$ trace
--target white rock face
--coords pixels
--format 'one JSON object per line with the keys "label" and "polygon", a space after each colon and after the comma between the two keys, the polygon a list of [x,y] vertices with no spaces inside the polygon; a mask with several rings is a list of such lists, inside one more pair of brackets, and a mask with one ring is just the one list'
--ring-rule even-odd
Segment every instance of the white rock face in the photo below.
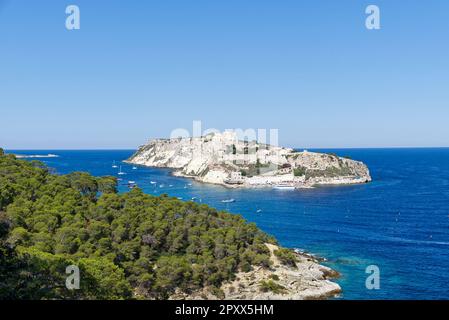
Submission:
{"label": "white rock face", "polygon": [[220,134],[216,133],[202,137],[171,139],[156,139],[141,147],[128,161],[130,163],[154,167],[173,168],[176,175],[191,177],[199,181],[224,185],[231,187],[261,187],[274,186],[279,184],[298,188],[306,188],[317,185],[366,183],[372,180],[366,165],[361,162],[339,157],[335,155],[303,151],[296,153],[293,149],[252,142],[239,141],[235,132],[225,132]]}

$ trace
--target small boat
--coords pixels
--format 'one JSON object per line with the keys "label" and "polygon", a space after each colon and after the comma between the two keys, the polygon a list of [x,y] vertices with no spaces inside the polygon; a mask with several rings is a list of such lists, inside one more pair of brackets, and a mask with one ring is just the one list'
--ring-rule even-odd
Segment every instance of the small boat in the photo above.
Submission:
{"label": "small boat", "polygon": [[235,199],[231,198],[232,199],[227,199],[220,201],[223,203],[231,203],[235,202]]}
{"label": "small boat", "polygon": [[162,188],[166,185],[163,184],[160,184],[159,187]]}
{"label": "small boat", "polygon": [[120,165],[120,171],[119,169],[118,175],[125,175],[126,173],[122,171],[122,167]]}
{"label": "small boat", "polygon": [[172,183],[171,185],[170,183],[169,187],[173,187]]}
{"label": "small boat", "polygon": [[295,187],[293,185],[285,184],[278,184],[280,185],[275,185],[274,184],[273,189],[280,190],[295,190]]}
{"label": "small boat", "polygon": [[128,181],[128,184],[136,184],[136,182],[134,181]]}
{"label": "small boat", "polygon": [[180,197],[177,197],[178,200],[182,200],[184,198]]}
{"label": "small boat", "polygon": [[192,186],[192,183],[189,183],[188,186]]}
{"label": "small boat", "polygon": [[133,170],[137,170],[137,167],[133,166],[132,169]]}
{"label": "small boat", "polygon": [[154,184],[153,185],[158,183],[155,181],[150,181],[150,184]]}
{"label": "small boat", "polygon": [[113,168],[118,168],[118,167],[115,163],[115,161],[113,161],[112,169]]}
{"label": "small boat", "polygon": [[261,213],[262,211],[263,210],[259,209],[255,212],[257,213]]}
{"label": "small boat", "polygon": [[196,197],[192,197],[191,200],[194,201],[198,198]]}

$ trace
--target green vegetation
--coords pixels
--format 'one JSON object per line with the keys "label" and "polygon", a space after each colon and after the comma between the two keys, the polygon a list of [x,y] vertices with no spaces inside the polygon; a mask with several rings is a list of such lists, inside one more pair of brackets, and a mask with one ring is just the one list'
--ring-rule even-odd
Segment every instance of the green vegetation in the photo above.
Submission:
{"label": "green vegetation", "polygon": [[272,274],[268,277],[273,280],[278,281],[280,280],[279,276],[275,274]]}
{"label": "green vegetation", "polygon": [[323,170],[317,170],[311,169],[307,170],[306,175],[306,179],[312,178],[315,177],[335,177],[351,175],[352,173],[351,169],[347,166],[345,165],[340,166],[342,167],[336,167],[332,166],[327,168]]}
{"label": "green vegetation", "polygon": [[[264,242],[276,243],[274,239],[261,232],[254,224],[249,224],[241,217],[191,202],[183,202],[165,195],[158,197],[147,195],[137,188],[125,194],[117,194],[115,177],[96,178],[86,173],[78,172],[62,176],[52,174],[41,162],[17,160],[13,155],[0,155],[0,299],[90,299],[167,298],[177,289],[187,292],[207,286],[215,287],[215,294],[222,296],[218,288],[223,281],[233,279],[237,270],[249,270],[255,265],[270,266],[269,251]],[[65,288],[66,268],[70,265],[77,265],[80,270],[80,290],[69,290]]]}
{"label": "green vegetation", "polygon": [[278,249],[273,252],[276,257],[278,257],[278,258],[282,264],[289,266],[295,267],[296,266],[297,258],[295,254],[289,249],[285,248],[282,248]]}
{"label": "green vegetation", "polygon": [[250,177],[255,176],[271,171],[276,170],[278,169],[277,165],[276,165],[272,163],[268,163],[262,164],[258,158],[256,162],[248,165],[244,168],[241,169],[240,172],[242,176],[246,176]]}
{"label": "green vegetation", "polygon": [[270,279],[271,280],[266,281],[262,280],[259,284],[260,284],[260,290],[263,292],[272,292],[276,294],[282,294],[286,292],[286,288],[283,286]]}
{"label": "green vegetation", "polygon": [[294,168],[293,173],[294,171],[294,176],[305,176],[306,174],[307,168],[301,166],[297,166],[299,167]]}

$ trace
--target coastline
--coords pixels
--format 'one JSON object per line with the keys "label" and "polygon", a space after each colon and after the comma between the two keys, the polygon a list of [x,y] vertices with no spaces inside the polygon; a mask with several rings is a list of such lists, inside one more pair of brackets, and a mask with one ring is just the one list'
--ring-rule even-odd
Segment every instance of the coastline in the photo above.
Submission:
{"label": "coastline", "polygon": [[220,299],[231,300],[320,300],[338,297],[342,290],[340,286],[331,280],[340,277],[340,274],[336,271],[319,263],[318,259],[309,254],[305,254],[297,252],[293,253],[297,259],[295,265],[284,265],[274,253],[280,246],[266,243],[265,245],[269,248],[272,265],[269,269],[261,267],[257,267],[248,272],[238,272],[234,280],[223,283],[221,287],[219,297],[212,289],[207,287],[189,294],[177,292],[169,298],[172,300],[216,300]]}
{"label": "coastline", "polygon": [[[229,184],[219,181],[205,181],[198,176],[194,176],[185,174],[178,170],[174,170],[170,173],[176,177],[188,178],[193,180],[197,182],[208,184],[217,185],[232,189],[269,189],[274,187],[277,185],[274,183],[246,184]],[[294,189],[312,189],[321,186],[331,186],[354,185],[368,183],[365,178],[356,179],[352,178],[343,178],[341,179],[334,179],[331,181],[324,181],[317,183],[316,181],[312,183],[296,184]],[[147,167],[160,168],[160,167],[147,166]],[[124,163],[132,164],[132,162],[126,162]]]}
{"label": "coastline", "polygon": [[272,187],[285,190],[312,188],[318,185],[337,185],[360,184],[372,181],[368,168],[363,162],[354,160],[347,157],[340,157],[334,153],[324,153],[310,152],[306,150],[298,152],[290,148],[261,144],[256,141],[250,142],[239,140],[235,132],[225,132],[221,134],[216,133],[201,137],[172,139],[155,139],[140,147],[125,163],[150,167],[174,169],[173,175],[183,177],[191,178],[197,181],[235,188],[249,188]]}
{"label": "coastline", "polygon": [[[163,166],[155,166],[142,164],[127,160],[123,160],[122,162],[129,165],[136,165],[148,168],[166,169],[170,171],[170,175],[177,177],[190,179],[196,182],[207,184],[222,186],[226,188],[233,189],[268,189],[273,188],[276,184],[272,183],[250,184],[230,184],[220,181],[205,181],[201,177],[194,175],[189,175],[184,173],[179,169]],[[347,177],[349,178],[342,177],[341,179],[323,180],[319,182],[310,183],[306,183],[299,185],[295,185],[295,189],[312,189],[321,186],[332,186],[355,185],[364,184],[370,182],[365,179],[367,178],[359,178]]]}

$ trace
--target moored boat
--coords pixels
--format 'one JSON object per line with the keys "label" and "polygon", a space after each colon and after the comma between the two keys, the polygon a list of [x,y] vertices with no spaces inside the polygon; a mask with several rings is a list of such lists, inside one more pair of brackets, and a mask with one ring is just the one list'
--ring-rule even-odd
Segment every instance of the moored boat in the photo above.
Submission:
{"label": "moored boat", "polygon": [[287,184],[277,184],[279,185],[275,185],[274,184],[273,189],[280,190],[295,190],[295,187],[293,185]]}

